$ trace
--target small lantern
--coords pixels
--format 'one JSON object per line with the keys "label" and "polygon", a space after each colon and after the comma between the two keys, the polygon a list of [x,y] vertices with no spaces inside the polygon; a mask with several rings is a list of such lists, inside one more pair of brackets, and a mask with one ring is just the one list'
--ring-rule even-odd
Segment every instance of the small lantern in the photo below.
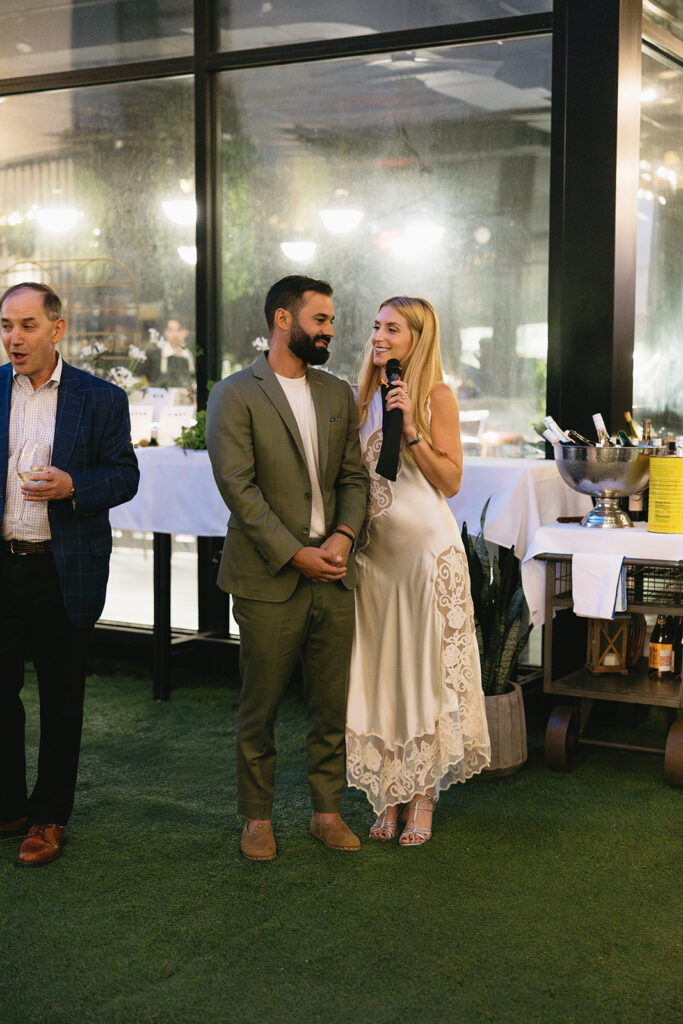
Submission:
{"label": "small lantern", "polygon": [[610,620],[589,618],[587,653],[587,668],[594,674],[610,673],[615,674],[628,674],[628,628],[629,616],[624,616]]}

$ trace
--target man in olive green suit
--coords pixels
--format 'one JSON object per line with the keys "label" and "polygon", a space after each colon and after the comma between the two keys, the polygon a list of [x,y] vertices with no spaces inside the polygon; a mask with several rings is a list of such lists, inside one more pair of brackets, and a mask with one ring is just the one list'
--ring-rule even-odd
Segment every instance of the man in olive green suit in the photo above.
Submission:
{"label": "man in olive green suit", "polygon": [[332,290],[326,282],[294,275],[277,282],[267,294],[265,309],[271,348],[251,366],[218,383],[211,392],[207,413],[207,444],[216,482],[231,514],[217,584],[233,596],[233,610],[241,632],[240,665],[242,679],[238,723],[238,809],[247,819],[241,839],[241,852],[251,860],[271,860],[277,855],[271,820],[275,764],[274,726],[277,710],[297,661],[301,655],[308,712],[307,769],[314,810],[310,831],[333,849],[358,850],[360,843],[339,815],[345,779],[345,720],[348,671],[354,619],[354,541],[365,515],[369,479],[360,459],[356,411],[350,385],[329,373],[310,367],[324,363],[334,334]]}

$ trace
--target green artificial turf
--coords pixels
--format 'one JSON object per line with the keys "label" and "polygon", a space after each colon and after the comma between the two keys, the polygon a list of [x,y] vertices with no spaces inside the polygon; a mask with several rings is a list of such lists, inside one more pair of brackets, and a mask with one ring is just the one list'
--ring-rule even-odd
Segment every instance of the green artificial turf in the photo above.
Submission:
{"label": "green artificial turf", "polygon": [[[268,864],[247,863],[237,853],[241,824],[235,809],[235,690],[211,685],[180,688],[166,704],[153,703],[147,679],[97,676],[88,681],[81,771],[76,806],[61,860],[33,871],[13,866],[18,840],[0,842],[0,1020],[5,1024],[251,1024],[441,1022],[448,1024],[631,1024],[681,1024],[681,793],[665,785],[661,757],[593,749],[575,773],[553,773],[544,767],[542,717],[530,721],[530,760],[515,777],[471,780],[444,793],[435,813],[435,837],[423,849],[405,849],[367,839],[372,813],[359,791],[346,793],[344,816],[363,838],[360,854],[331,852],[308,834],[310,807],[304,768],[305,712],[295,694],[284,702],[278,725],[278,787],[274,817],[280,856]],[[30,675],[25,690],[31,765],[35,756],[37,707],[35,679]],[[645,729],[663,731],[653,710]]]}

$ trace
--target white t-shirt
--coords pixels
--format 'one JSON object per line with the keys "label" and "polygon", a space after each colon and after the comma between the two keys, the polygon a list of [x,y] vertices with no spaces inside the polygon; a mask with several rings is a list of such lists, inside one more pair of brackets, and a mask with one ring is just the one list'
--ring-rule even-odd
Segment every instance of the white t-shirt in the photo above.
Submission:
{"label": "white t-shirt", "polygon": [[320,539],[326,536],[324,507],[319,478],[317,423],[316,413],[307,376],[296,378],[287,378],[275,374],[285,394],[296,420],[303,444],[311,483],[312,505],[309,538]]}

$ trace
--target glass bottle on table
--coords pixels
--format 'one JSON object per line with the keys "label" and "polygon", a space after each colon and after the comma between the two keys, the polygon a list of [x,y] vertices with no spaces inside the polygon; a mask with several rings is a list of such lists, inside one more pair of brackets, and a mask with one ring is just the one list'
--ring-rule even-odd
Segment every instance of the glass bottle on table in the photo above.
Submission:
{"label": "glass bottle on table", "polygon": [[651,634],[649,646],[649,674],[656,679],[667,678],[673,676],[674,666],[674,643],[673,630],[669,619],[663,614],[659,614]]}
{"label": "glass bottle on table", "polygon": [[644,496],[644,491],[629,495],[628,500],[628,514],[633,523],[645,521]]}

